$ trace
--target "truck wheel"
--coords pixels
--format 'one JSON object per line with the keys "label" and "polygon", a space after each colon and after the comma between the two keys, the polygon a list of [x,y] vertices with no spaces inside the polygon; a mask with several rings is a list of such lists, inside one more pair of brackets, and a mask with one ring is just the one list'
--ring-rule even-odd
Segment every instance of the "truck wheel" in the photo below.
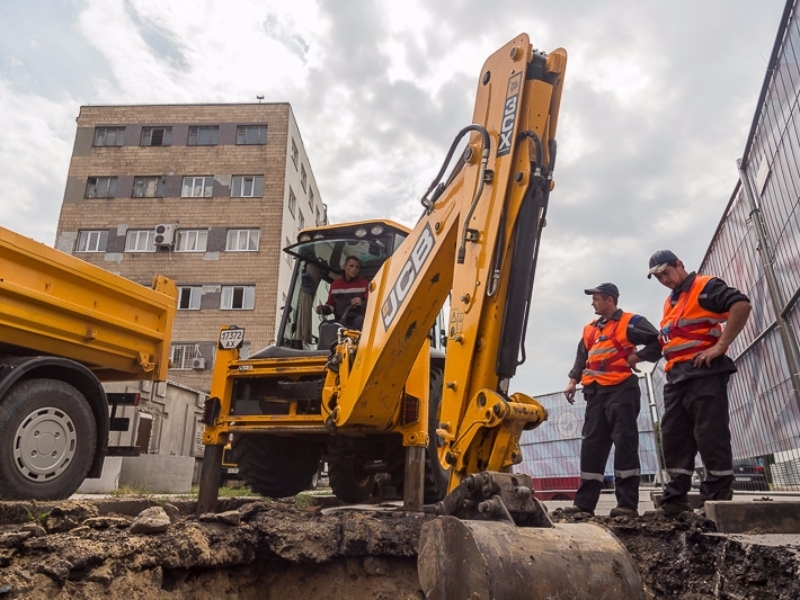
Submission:
{"label": "truck wheel", "polygon": [[235,434],[232,446],[233,455],[239,469],[239,476],[254,491],[267,497],[278,498],[293,496],[307,489],[319,467],[321,456],[321,445],[303,438],[293,438],[262,434]]}
{"label": "truck wheel", "polygon": [[329,481],[332,490],[336,497],[346,504],[357,504],[365,502],[370,496],[373,490],[374,482],[374,475],[360,474],[356,461],[349,458],[343,458],[330,462],[328,467]]}
{"label": "truck wheel", "polygon": [[426,452],[425,482],[424,499],[426,503],[434,503],[440,501],[446,494],[451,470],[443,468],[438,458],[438,448],[443,441],[435,434],[439,421],[439,412],[443,390],[443,373],[441,369],[433,368],[430,373],[429,394],[429,442]]}
{"label": "truck wheel", "polygon": [[88,474],[96,450],[97,430],[92,410],[84,396],[74,387],[62,381],[50,379],[34,379],[17,383],[0,402],[0,482],[0,498],[7,499],[56,500],[69,498],[75,492]]}

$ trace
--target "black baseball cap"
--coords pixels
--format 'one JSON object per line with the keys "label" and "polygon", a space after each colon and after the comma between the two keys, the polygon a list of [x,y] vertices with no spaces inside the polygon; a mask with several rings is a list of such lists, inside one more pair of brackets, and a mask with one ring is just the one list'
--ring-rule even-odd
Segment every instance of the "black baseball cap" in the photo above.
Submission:
{"label": "black baseball cap", "polygon": [[662,273],[667,268],[668,263],[679,260],[677,256],[670,250],[658,250],[649,258],[649,265],[648,280],[654,274]]}
{"label": "black baseball cap", "polygon": [[612,283],[606,282],[607,283],[602,283],[593,288],[586,289],[584,290],[585,294],[590,295],[597,293],[608,295],[613,297],[618,300],[619,296],[619,291],[616,285]]}

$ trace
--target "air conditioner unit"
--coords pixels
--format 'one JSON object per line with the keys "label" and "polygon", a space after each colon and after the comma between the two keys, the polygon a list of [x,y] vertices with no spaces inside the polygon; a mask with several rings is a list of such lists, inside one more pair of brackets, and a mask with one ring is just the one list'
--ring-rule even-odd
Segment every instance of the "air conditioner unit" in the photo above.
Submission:
{"label": "air conditioner unit", "polygon": [[196,370],[204,370],[206,366],[206,363],[205,358],[200,357],[198,358],[194,358],[192,364],[192,368]]}
{"label": "air conditioner unit", "polygon": [[158,224],[155,229],[155,233],[154,242],[157,247],[168,247],[173,245],[177,226],[174,224]]}

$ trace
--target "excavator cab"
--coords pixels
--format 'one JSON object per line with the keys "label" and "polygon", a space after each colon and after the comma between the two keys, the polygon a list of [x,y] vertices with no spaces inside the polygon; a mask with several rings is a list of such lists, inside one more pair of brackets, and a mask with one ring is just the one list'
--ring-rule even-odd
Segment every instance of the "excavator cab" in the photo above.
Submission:
{"label": "excavator cab", "polygon": [[342,325],[333,316],[327,317],[316,312],[316,307],[327,302],[331,282],[343,276],[345,260],[352,256],[358,258],[361,264],[360,276],[371,281],[386,259],[393,254],[408,234],[408,229],[398,224],[381,220],[329,226],[303,230],[298,237],[298,242],[284,249],[286,253],[294,257],[296,261],[281,321],[277,345],[298,350],[315,351],[328,351],[337,338],[337,334]]}

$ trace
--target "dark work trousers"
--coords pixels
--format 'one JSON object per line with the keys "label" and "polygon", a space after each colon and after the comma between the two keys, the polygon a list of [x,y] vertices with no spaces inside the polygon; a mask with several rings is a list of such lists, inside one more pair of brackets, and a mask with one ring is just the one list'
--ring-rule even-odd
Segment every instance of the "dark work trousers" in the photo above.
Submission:
{"label": "dark work trousers", "polygon": [[671,501],[687,502],[698,450],[705,468],[705,478],[700,488],[701,501],[716,499],[721,495],[728,500],[733,479],[731,437],[729,426],[729,408],[727,392],[728,372],[685,380],[675,384],[666,384],[664,388],[664,414],[661,420],[661,433],[666,469],[671,478],[662,497],[662,503]]}
{"label": "dark work trousers", "polygon": [[585,395],[587,406],[583,429],[580,461],[581,475],[580,485],[573,504],[581,508],[593,511],[597,504],[603,485],[605,466],[613,443],[615,449],[614,466],[617,506],[637,509],[639,497],[640,465],[638,450],[639,442],[637,420],[640,410],[640,390],[637,386],[621,390],[589,395]]}

